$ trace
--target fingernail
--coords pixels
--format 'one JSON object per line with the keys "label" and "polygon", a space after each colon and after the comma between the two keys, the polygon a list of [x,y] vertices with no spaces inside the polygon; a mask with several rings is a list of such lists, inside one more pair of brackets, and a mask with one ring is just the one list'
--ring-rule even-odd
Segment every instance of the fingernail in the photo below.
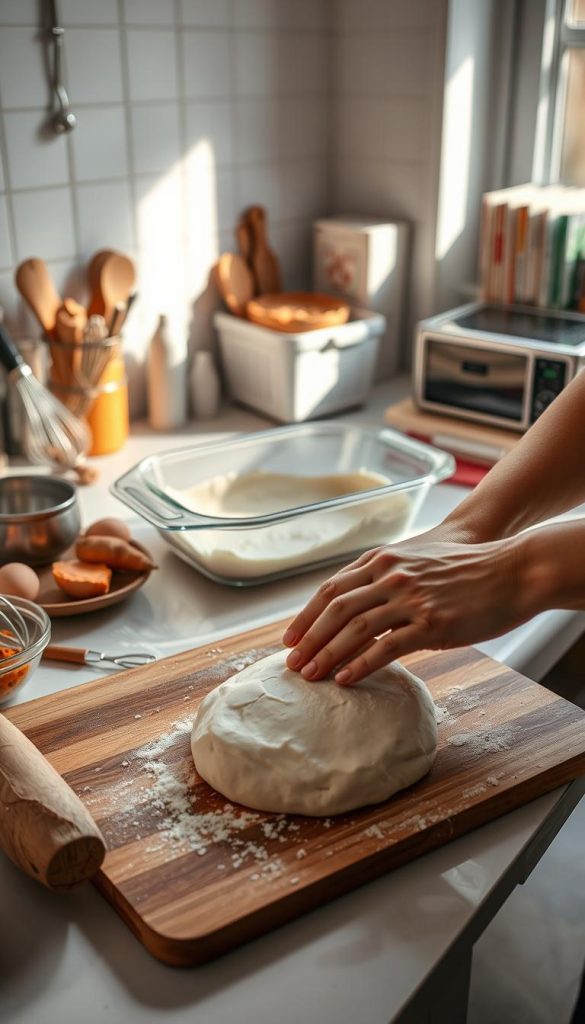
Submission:
{"label": "fingernail", "polygon": [[301,673],[305,679],[311,679],[317,672],[317,664],[313,659],[303,668]]}
{"label": "fingernail", "polygon": [[349,681],[351,677],[351,673],[349,669],[345,668],[336,674],[335,679],[337,683],[343,684]]}
{"label": "fingernail", "polygon": [[283,636],[283,643],[287,646],[292,646],[296,643],[297,637],[295,633],[291,627],[288,627]]}
{"label": "fingernail", "polygon": [[292,669],[296,669],[302,660],[300,652],[297,650],[293,650],[287,659],[287,666]]}

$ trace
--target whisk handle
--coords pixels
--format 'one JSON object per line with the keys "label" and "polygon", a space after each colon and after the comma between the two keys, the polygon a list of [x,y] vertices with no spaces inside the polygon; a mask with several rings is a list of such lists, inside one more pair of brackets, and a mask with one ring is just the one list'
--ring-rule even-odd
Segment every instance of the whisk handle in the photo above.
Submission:
{"label": "whisk handle", "polygon": [[0,322],[0,362],[5,368],[9,372],[21,366],[24,362],[13,341],[3,324]]}

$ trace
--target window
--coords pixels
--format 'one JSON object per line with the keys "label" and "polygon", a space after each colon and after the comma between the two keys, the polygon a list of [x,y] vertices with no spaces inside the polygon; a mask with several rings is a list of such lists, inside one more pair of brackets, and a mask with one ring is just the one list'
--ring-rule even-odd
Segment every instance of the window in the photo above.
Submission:
{"label": "window", "polygon": [[535,180],[585,187],[585,0],[548,0],[545,23],[542,68],[542,80],[535,159]]}

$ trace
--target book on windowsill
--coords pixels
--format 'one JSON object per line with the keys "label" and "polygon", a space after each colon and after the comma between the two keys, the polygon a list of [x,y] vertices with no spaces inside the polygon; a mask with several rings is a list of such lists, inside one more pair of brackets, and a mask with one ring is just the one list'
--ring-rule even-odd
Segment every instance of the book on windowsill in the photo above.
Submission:
{"label": "book on windowsill", "polygon": [[470,422],[419,410],[411,398],[386,408],[384,415],[386,425],[453,454],[456,460],[456,472],[446,483],[455,483],[472,487],[479,483],[493,465],[511,450],[519,440],[521,435],[500,428],[474,424]]}

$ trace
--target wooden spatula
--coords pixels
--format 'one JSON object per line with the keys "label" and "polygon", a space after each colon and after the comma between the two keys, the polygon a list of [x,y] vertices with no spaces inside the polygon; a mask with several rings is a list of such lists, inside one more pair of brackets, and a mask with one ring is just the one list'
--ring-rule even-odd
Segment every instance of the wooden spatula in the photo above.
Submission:
{"label": "wooden spatula", "polygon": [[246,305],[254,296],[255,292],[253,275],[244,259],[239,254],[223,253],[214,269],[219,290],[229,310],[234,314],[241,317],[246,317]]}
{"label": "wooden spatula", "polygon": [[282,291],[282,278],[279,260],[268,244],[266,210],[261,206],[251,206],[246,212],[246,222],[252,234],[252,243],[251,264],[256,286],[256,295],[277,293]]}
{"label": "wooden spatula", "polygon": [[56,315],[62,301],[56,290],[44,260],[37,258],[31,258],[22,262],[17,268],[15,275],[15,282],[19,291],[34,314],[46,335],[50,338],[54,337]]}

